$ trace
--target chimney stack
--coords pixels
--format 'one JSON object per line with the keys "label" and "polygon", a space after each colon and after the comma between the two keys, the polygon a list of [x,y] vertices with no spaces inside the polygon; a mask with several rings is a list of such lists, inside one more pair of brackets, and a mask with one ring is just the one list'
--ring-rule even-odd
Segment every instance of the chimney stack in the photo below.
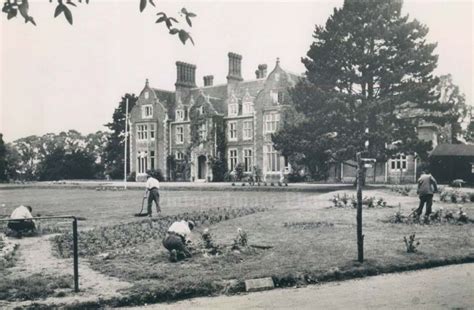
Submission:
{"label": "chimney stack", "polygon": [[204,81],[204,86],[213,86],[213,80],[214,76],[212,75],[208,75],[203,77]]}
{"label": "chimney stack", "polygon": [[230,52],[229,54],[228,52],[229,66],[229,72],[227,78],[228,81],[234,80],[235,81],[243,81],[243,79],[241,73],[241,64],[242,56],[238,54]]}
{"label": "chimney stack", "polygon": [[256,77],[258,79],[266,78],[267,72],[267,65],[265,64],[262,64],[258,65],[258,70],[255,71]]}
{"label": "chimney stack", "polygon": [[178,61],[177,63],[176,61],[177,73],[177,80],[175,84],[175,86],[191,87],[196,87],[195,78],[195,76],[196,66],[194,65]]}

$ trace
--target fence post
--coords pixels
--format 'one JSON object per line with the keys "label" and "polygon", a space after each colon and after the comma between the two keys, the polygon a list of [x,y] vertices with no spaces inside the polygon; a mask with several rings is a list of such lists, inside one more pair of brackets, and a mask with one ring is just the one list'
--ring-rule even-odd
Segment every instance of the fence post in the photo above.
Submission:
{"label": "fence post", "polygon": [[73,251],[74,263],[73,261],[74,267],[74,282],[75,292],[79,292],[79,283],[78,262],[78,244],[77,223],[77,218],[73,216]]}

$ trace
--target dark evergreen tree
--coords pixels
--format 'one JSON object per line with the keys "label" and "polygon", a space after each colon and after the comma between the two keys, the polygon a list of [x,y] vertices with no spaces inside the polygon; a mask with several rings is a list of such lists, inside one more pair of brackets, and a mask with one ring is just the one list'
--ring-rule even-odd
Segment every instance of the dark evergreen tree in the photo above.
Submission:
{"label": "dark evergreen tree", "polygon": [[[283,129],[272,137],[276,147],[285,155],[299,155],[300,162],[309,168],[313,176],[325,178],[329,162],[355,158],[356,151],[364,151],[366,156],[384,159],[397,152],[417,152],[424,155],[431,146],[417,139],[415,128],[419,119],[410,115],[403,117],[401,112],[408,106],[415,109],[441,112],[423,115],[427,120],[444,122],[439,116],[447,109],[438,101],[434,89],[439,80],[432,73],[437,64],[437,55],[432,54],[437,44],[426,43],[428,28],[415,20],[411,20],[401,14],[402,1],[346,0],[342,8],[336,8],[323,27],[317,25],[313,36],[314,40],[303,62],[306,68],[306,75],[291,92],[294,110],[283,121]],[[386,147],[396,141],[400,141],[393,147]]]}
{"label": "dark evergreen tree", "polygon": [[8,181],[7,172],[7,150],[5,144],[3,140],[3,134],[0,133],[0,183],[2,182],[6,182]]}
{"label": "dark evergreen tree", "polygon": [[[112,132],[109,136],[105,147],[104,154],[105,172],[112,178],[123,178],[124,172],[124,146],[126,99],[128,99],[128,107],[129,113],[136,103],[138,99],[134,94],[125,94],[113,114],[113,118],[112,122],[105,125]],[[129,152],[129,147],[127,147],[127,152]],[[130,139],[127,140],[130,144]],[[128,154],[128,158],[130,158],[129,153]],[[128,129],[130,133],[130,128],[128,128]],[[127,171],[128,174],[131,171]]]}

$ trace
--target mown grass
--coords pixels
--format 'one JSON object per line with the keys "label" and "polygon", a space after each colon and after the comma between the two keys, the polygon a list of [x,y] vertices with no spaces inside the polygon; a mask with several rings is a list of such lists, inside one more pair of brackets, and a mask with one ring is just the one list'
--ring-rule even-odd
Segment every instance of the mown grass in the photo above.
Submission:
{"label": "mown grass", "polygon": [[[238,226],[247,231],[250,244],[271,245],[271,249],[247,253],[232,252],[216,257],[206,257],[199,254],[186,261],[173,264],[168,261],[168,253],[162,248],[160,240],[154,240],[137,247],[138,251],[117,256],[110,260],[93,259],[93,267],[101,272],[133,282],[135,286],[126,293],[137,297],[138,302],[163,301],[172,298],[189,298],[189,291],[194,291],[196,295],[206,295],[226,292],[226,285],[235,280],[242,290],[243,281],[250,278],[273,277],[277,286],[302,284],[406,270],[474,260],[474,224],[458,225],[408,225],[392,224],[384,222],[397,210],[384,208],[364,209],[365,261],[362,265],[356,261],[357,257],[355,209],[325,208],[331,204],[329,194],[320,196],[319,200],[302,202],[297,205],[278,205],[273,210],[218,223],[210,227],[215,243],[222,246],[231,245]],[[388,192],[368,191],[371,196],[382,197],[394,205],[400,204],[401,210],[407,214],[417,205],[417,197],[401,197]],[[406,253],[403,237],[414,232],[421,243],[416,254]],[[457,209],[456,205],[443,204],[443,208]],[[469,217],[474,217],[472,208],[466,210]],[[204,291],[198,287],[214,287]]]}

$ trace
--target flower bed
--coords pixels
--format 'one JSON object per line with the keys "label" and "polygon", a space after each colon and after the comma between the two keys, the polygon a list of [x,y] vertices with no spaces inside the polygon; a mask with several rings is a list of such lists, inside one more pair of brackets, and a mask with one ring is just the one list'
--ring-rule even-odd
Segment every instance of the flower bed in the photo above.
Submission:
{"label": "flower bed", "polygon": [[455,224],[460,225],[465,224],[474,223],[474,221],[468,217],[461,207],[456,213],[451,210],[445,210],[441,207],[440,209],[432,213],[427,217],[426,216],[422,217],[418,216],[415,212],[407,216],[403,215],[400,210],[390,217],[387,222],[392,223],[399,224],[421,224],[425,225],[434,224]]}
{"label": "flower bed", "polygon": [[449,188],[443,187],[440,191],[439,195],[440,197],[440,201],[448,203],[463,203],[474,202],[474,192],[466,192],[459,189]]}
{"label": "flower bed", "polygon": [[[330,201],[333,203],[333,207],[342,208],[357,208],[357,198],[353,195],[348,195],[344,193],[343,195],[335,194]],[[371,208],[376,208],[374,207],[383,208],[387,207],[390,208],[394,206],[388,205],[386,201],[382,198],[377,198],[373,196],[372,197],[364,196],[362,200],[362,205]]]}
{"label": "flower bed", "polygon": [[[171,224],[176,221],[185,219],[194,221],[196,225],[210,225],[222,221],[244,216],[258,212],[262,212],[269,209],[265,207],[249,207],[245,208],[218,208],[210,210],[185,213],[178,215],[162,217],[157,219],[148,219],[138,222],[123,224],[95,229],[83,232],[79,232],[78,243],[79,256],[93,256],[104,252],[116,250],[122,251],[133,250],[132,246],[144,243],[151,239],[158,239],[163,237]],[[60,257],[71,257],[73,252],[73,242],[72,233],[65,233],[53,238],[54,248]]]}

